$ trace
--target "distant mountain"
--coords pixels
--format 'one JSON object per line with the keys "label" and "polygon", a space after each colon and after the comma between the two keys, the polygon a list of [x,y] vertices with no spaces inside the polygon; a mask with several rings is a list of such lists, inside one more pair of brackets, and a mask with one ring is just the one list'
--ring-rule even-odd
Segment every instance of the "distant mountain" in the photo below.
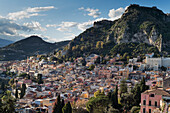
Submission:
{"label": "distant mountain", "polygon": [[65,56],[70,57],[78,57],[83,55],[88,55],[92,53],[94,53],[102,55],[109,55],[113,56],[117,54],[118,52],[122,57],[125,56],[136,56],[140,55],[144,56],[144,54],[152,52],[156,53],[157,55],[162,54],[170,54],[170,14],[166,14],[164,13],[160,10],[155,7],[145,7],[133,4],[128,7],[122,16],[118,19],[114,21],[102,20],[104,21],[95,22],[93,26],[82,33],[78,36],[73,39],[66,47],[64,53],[66,53]]}
{"label": "distant mountain", "polygon": [[54,50],[63,48],[63,47],[69,43],[69,41],[65,41],[53,43],[46,42],[41,38],[37,36],[32,36],[30,37],[29,37],[25,39],[18,41],[5,47],[1,48],[0,49],[0,60],[8,61],[9,60],[19,60],[24,59],[28,56],[31,56],[37,54],[47,54],[54,51]]}
{"label": "distant mountain", "polygon": [[3,47],[8,45],[12,43],[13,43],[13,41],[2,39],[0,39],[0,47]]}

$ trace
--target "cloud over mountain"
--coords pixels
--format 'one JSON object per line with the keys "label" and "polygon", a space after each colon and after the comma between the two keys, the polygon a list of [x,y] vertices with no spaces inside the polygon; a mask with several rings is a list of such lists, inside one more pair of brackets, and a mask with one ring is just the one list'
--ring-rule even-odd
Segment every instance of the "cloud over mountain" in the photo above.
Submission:
{"label": "cloud over mountain", "polygon": [[86,8],[86,9],[83,7],[79,8],[79,10],[82,10],[88,12],[88,15],[94,17],[92,18],[96,18],[100,16],[101,12],[99,12],[99,9]]}
{"label": "cloud over mountain", "polygon": [[121,16],[124,12],[126,8],[123,8],[121,7],[117,9],[111,9],[109,12],[108,16],[109,16],[111,20],[114,20],[120,18]]}
{"label": "cloud over mountain", "polygon": [[[77,25],[77,22],[62,22],[59,26],[58,24],[59,28],[56,29],[59,31],[70,31],[69,28],[74,27],[78,26]],[[54,24],[53,26],[55,27]]]}
{"label": "cloud over mountain", "polygon": [[40,23],[36,21],[32,21],[31,23],[24,23],[24,26],[26,26],[34,30],[46,31],[47,29],[42,27]]}

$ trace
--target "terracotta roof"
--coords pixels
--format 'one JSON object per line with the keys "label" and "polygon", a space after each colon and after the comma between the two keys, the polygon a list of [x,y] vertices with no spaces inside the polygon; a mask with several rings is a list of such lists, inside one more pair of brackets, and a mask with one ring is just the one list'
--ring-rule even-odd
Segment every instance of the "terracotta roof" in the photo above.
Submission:
{"label": "terracotta roof", "polygon": [[170,94],[164,90],[160,89],[153,89],[151,90],[147,90],[144,92],[142,93],[145,94],[153,94],[154,92],[155,95],[159,95],[170,96]]}

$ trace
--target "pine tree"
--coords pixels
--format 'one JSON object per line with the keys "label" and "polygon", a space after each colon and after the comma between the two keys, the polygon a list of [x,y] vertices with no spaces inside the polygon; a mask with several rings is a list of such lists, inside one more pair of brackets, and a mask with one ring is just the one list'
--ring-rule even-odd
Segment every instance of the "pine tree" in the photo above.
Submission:
{"label": "pine tree", "polygon": [[15,104],[14,100],[15,100],[11,94],[11,92],[10,91],[6,91],[6,96],[5,94],[2,98],[3,102],[2,100],[3,103],[2,104],[3,112],[1,113],[15,113]]}

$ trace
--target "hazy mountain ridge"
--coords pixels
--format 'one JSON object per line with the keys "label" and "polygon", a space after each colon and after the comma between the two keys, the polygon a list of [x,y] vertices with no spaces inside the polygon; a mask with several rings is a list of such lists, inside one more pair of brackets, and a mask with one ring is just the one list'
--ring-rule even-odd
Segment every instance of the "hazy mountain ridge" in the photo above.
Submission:
{"label": "hazy mountain ridge", "polygon": [[2,39],[0,39],[0,47],[3,47],[8,45],[12,43],[13,43],[13,41]]}
{"label": "hazy mountain ridge", "polygon": [[30,37],[29,37],[25,39],[23,39],[7,46],[0,49],[0,60],[19,60],[24,59],[28,56],[31,56],[37,54],[47,54],[51,52],[52,52],[57,49],[61,49],[61,48],[69,43],[69,41],[65,41],[53,43],[46,42],[41,38],[37,36],[32,36]]}

